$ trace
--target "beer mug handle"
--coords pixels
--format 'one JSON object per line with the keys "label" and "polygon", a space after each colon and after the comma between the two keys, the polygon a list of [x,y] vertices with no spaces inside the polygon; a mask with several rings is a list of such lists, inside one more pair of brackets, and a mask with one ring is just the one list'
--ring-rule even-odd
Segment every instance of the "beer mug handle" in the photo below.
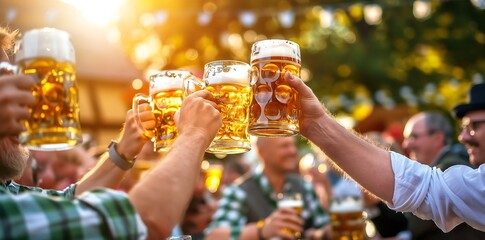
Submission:
{"label": "beer mug handle", "polygon": [[5,62],[0,62],[0,76],[3,75],[26,75],[32,77],[36,83],[40,82],[38,75],[35,73],[23,73],[21,69],[18,65],[10,64],[9,62],[3,61]]}
{"label": "beer mug handle", "polygon": [[204,80],[194,76],[189,76],[183,80],[183,98],[185,98],[191,94],[195,92],[206,88],[208,84],[208,83],[204,81]]}
{"label": "beer mug handle", "polygon": [[150,105],[150,98],[146,95],[141,93],[137,93],[134,97],[133,100],[132,107],[136,123],[143,132],[143,134],[151,140],[155,137],[155,133],[152,131],[144,128],[141,122],[140,115],[139,105],[142,103],[149,103]]}

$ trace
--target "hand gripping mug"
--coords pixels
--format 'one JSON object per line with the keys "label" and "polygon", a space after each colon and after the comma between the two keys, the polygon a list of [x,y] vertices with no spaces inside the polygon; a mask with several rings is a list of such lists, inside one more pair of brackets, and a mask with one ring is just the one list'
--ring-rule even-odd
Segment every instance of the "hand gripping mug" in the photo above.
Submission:
{"label": "hand gripping mug", "polygon": [[[277,204],[278,208],[291,208],[295,210],[300,217],[302,213],[304,206],[304,202],[300,193],[291,192],[289,193],[281,193],[277,195],[278,200]],[[285,231],[293,235],[296,239],[300,239],[301,237],[301,232],[296,232],[286,228],[282,230]]]}
{"label": "hand gripping mug", "polygon": [[300,77],[301,62],[300,51],[298,44],[287,40],[277,40],[273,39],[259,41],[253,44],[251,55],[251,66],[252,70],[251,81],[254,96],[250,108],[249,133],[256,136],[275,137],[291,136],[299,133],[299,117],[300,105],[298,92],[289,86],[284,78],[287,71],[296,76]]}
{"label": "hand gripping mug", "polygon": [[210,153],[219,154],[236,154],[249,151],[251,148],[248,131],[249,107],[252,95],[249,80],[249,74],[250,68],[248,64],[243,62],[232,60],[222,60],[211,62],[206,64],[204,70],[204,76],[203,80],[195,81],[191,79],[184,81],[184,95],[190,94],[193,89],[205,89],[212,93],[221,112],[222,120],[222,125],[213,141],[206,151]]}
{"label": "hand gripping mug", "polygon": [[[154,151],[168,151],[171,145],[178,135],[177,129],[175,125],[174,116],[179,109],[182,103],[183,87],[183,80],[187,78],[192,78],[194,77],[191,72],[180,70],[164,70],[150,76],[149,96],[140,93],[135,95],[133,102],[133,108],[135,116],[139,126],[143,129],[146,136],[148,136],[154,145]],[[156,120],[156,125],[154,130],[146,130],[141,124],[139,113],[139,104],[142,102],[149,103]]]}
{"label": "hand gripping mug", "polygon": [[42,28],[27,31],[17,45],[15,53],[15,61],[19,68],[20,74],[32,75],[37,82],[32,91],[36,101],[34,106],[30,108],[31,117],[26,122],[26,131],[20,134],[19,139],[21,143],[31,149],[40,150],[62,150],[71,148],[83,142],[79,118],[78,91],[76,80],[75,53],[68,33],[54,28]]}

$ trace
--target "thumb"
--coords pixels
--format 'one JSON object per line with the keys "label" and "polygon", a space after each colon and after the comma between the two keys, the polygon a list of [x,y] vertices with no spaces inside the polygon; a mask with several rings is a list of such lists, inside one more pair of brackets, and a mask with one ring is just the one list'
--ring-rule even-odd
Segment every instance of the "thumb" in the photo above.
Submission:
{"label": "thumb", "polygon": [[288,70],[285,74],[285,79],[291,87],[295,89],[300,95],[300,97],[305,98],[310,98],[314,96],[313,92],[310,87],[309,87],[303,83],[303,82],[299,77],[292,75]]}

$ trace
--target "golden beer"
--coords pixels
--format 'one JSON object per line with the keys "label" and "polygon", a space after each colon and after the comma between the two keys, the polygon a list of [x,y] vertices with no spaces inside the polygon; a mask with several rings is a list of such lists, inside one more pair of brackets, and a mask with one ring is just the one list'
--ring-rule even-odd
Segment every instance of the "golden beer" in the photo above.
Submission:
{"label": "golden beer", "polygon": [[[154,146],[154,151],[168,151],[178,135],[177,129],[175,125],[174,116],[182,104],[183,96],[183,79],[193,76],[190,72],[178,70],[170,70],[166,71],[162,71],[150,77],[150,98],[143,94],[137,94],[133,101],[133,109],[135,109],[135,114],[138,114],[138,106],[141,101],[149,102],[155,117],[156,125],[153,130],[143,130],[147,132],[146,135],[150,136]],[[135,119],[140,120],[137,116]]]}
{"label": "golden beer", "polygon": [[205,180],[204,182],[205,186],[209,192],[213,193],[217,192],[221,182],[223,171],[223,165],[221,164],[217,164],[211,163],[208,168],[204,170]]}
{"label": "golden beer", "polygon": [[25,123],[27,131],[23,132],[19,137],[21,143],[31,149],[42,150],[59,150],[68,149],[82,143],[82,136],[79,118],[78,93],[76,78],[74,50],[70,42],[68,33],[56,29],[46,28],[41,29],[36,29],[26,32],[20,43],[17,47],[15,59],[22,74],[30,75],[36,80],[36,84],[33,89],[33,94],[36,101],[34,106],[30,108],[31,117]]}
{"label": "golden beer", "polygon": [[217,154],[234,154],[246,152],[251,149],[248,132],[249,108],[252,96],[251,88],[249,82],[249,65],[243,62],[228,60],[222,61],[215,61],[205,65],[203,81],[192,81],[184,87],[189,88],[194,88],[193,84],[197,87],[207,90],[212,93],[220,110],[222,119],[222,125],[206,152]]}
{"label": "golden beer", "polygon": [[[300,193],[283,193],[278,195],[278,208],[291,208],[295,210],[300,217],[303,211],[304,203]],[[301,235],[301,233],[296,231],[292,231],[289,229],[284,229],[282,230],[291,233],[296,239],[300,239]]]}
{"label": "golden beer", "polygon": [[298,122],[300,107],[298,92],[291,88],[284,79],[284,75],[288,72],[295,76],[300,76],[301,66],[301,61],[299,47],[296,43],[285,40],[263,40],[253,44],[251,58],[251,66],[252,68],[251,81],[254,97],[250,107],[250,121],[249,131],[251,135],[259,136],[272,137],[292,136],[299,132],[299,127]]}
{"label": "golden beer", "polygon": [[366,235],[365,234],[365,219],[363,213],[363,209],[362,202],[351,197],[346,198],[341,200],[336,200],[332,201],[330,208],[330,216],[332,227],[332,235],[334,240],[364,240]]}

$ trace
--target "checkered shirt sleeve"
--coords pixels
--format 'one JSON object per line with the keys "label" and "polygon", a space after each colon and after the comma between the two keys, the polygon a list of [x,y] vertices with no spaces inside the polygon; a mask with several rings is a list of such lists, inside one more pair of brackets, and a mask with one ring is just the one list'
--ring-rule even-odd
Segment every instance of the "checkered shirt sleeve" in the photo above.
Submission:
{"label": "checkered shirt sleeve", "polygon": [[230,239],[235,240],[239,239],[239,236],[247,221],[245,214],[245,208],[244,204],[246,197],[246,193],[236,185],[232,185],[225,188],[219,201],[217,209],[212,218],[212,221],[207,229],[205,233],[207,234],[215,228],[222,227],[229,227],[231,230],[231,235]]}
{"label": "checkered shirt sleeve", "polygon": [[302,180],[305,193],[304,197],[307,203],[304,207],[304,209],[301,216],[305,219],[312,217],[312,228],[319,228],[330,223],[330,219],[328,214],[324,212],[318,197],[315,192],[313,186],[310,182]]}
{"label": "checkered shirt sleeve", "polygon": [[[98,189],[86,192],[77,198],[71,199],[63,197],[52,196],[63,192],[46,192],[41,190],[28,193],[21,193],[17,195],[3,188],[0,192],[0,239],[146,239],[147,230],[141,219],[129,201],[126,194],[121,192],[107,189]],[[46,197],[47,193],[52,194]]]}

